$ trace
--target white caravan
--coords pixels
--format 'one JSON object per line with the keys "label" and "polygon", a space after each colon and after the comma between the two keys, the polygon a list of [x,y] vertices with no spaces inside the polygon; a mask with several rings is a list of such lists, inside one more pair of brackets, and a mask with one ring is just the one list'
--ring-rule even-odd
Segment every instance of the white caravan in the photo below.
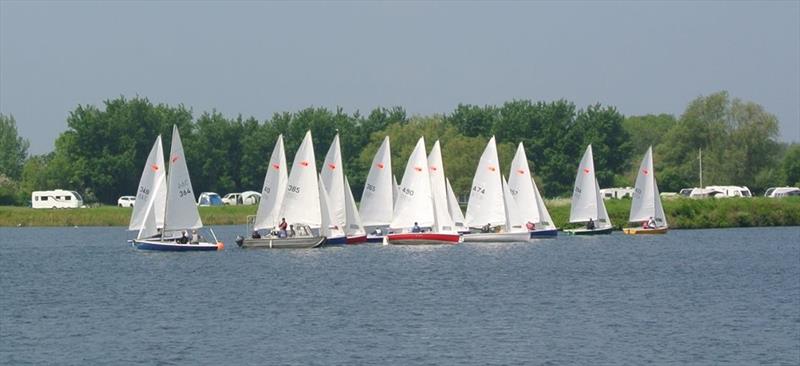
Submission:
{"label": "white caravan", "polygon": [[80,194],[74,191],[69,191],[58,189],[54,190],[46,191],[36,191],[32,192],[31,200],[32,208],[80,208],[83,204],[83,200]]}

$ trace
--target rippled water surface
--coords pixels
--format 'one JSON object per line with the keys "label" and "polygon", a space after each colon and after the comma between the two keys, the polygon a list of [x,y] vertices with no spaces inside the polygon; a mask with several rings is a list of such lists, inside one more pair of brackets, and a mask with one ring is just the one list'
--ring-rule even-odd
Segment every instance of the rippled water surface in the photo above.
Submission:
{"label": "rippled water surface", "polygon": [[232,243],[237,227],[217,227],[216,232],[229,245],[223,252],[167,253],[137,251],[124,242],[131,235],[120,228],[0,228],[0,364],[160,364],[253,365],[274,364],[322,365],[337,364],[527,364],[800,364],[800,228],[774,228],[674,231],[664,236],[561,237],[529,244],[469,244],[435,247],[389,247],[371,245],[288,251],[241,250]]}

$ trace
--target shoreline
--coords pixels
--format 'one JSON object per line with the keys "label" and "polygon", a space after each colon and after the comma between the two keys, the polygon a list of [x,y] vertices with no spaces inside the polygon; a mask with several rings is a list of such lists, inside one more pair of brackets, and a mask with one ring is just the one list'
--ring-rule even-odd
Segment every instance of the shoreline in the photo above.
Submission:
{"label": "shoreline", "polygon": [[[784,226],[800,226],[800,197],[774,198],[755,197],[750,198],[696,199],[681,198],[664,199],[663,203],[670,229],[687,229]],[[77,209],[35,209],[24,207],[0,206],[0,227],[127,227],[132,208],[122,208],[114,206],[105,206]],[[255,215],[257,205],[238,206],[199,207],[201,217],[205,226],[222,225],[244,225],[247,215]],[[629,226],[627,220],[630,208],[630,199],[615,199],[604,201],[615,231]],[[545,202],[557,227],[561,229],[577,226],[567,224],[570,208],[568,199],[559,199]]]}

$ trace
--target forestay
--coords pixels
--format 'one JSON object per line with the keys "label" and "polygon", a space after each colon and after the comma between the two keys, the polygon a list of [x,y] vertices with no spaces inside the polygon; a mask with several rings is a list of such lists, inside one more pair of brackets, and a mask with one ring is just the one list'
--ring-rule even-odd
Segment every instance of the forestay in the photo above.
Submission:
{"label": "forestay", "polygon": [[283,139],[282,135],[279,135],[272,153],[264,180],[261,199],[258,208],[254,224],[254,230],[270,229],[274,228],[280,220],[280,213],[284,196],[285,196],[288,178],[287,166]]}

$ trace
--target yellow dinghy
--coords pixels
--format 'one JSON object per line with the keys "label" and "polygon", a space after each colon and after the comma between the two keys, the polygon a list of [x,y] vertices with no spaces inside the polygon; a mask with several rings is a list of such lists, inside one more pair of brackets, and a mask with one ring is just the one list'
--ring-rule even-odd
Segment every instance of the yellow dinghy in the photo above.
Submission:
{"label": "yellow dinghy", "polygon": [[631,228],[623,228],[624,234],[632,235],[653,234],[666,234],[669,228],[665,227],[648,229],[650,228],[637,228],[633,227]]}

